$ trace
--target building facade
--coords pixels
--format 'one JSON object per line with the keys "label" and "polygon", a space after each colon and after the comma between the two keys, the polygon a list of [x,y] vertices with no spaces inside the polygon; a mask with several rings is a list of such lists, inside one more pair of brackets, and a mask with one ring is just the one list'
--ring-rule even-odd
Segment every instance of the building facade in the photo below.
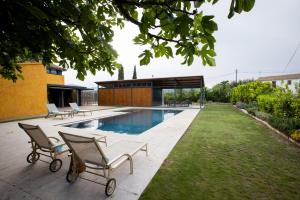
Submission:
{"label": "building facade", "polygon": [[81,91],[87,88],[70,85],[65,85],[64,77],[62,74],[63,68],[53,65],[46,67],[41,63],[35,62],[29,62],[27,63],[21,63],[22,71],[25,80],[19,79],[14,83],[10,80],[7,80],[0,77],[0,121],[3,121],[43,116],[47,115],[47,103],[55,103],[59,107],[69,106],[68,102],[77,102],[80,106]]}
{"label": "building facade", "polygon": [[204,76],[189,76],[187,77],[177,77],[155,78],[143,79],[121,80],[112,81],[96,82],[98,85],[98,106],[143,106],[147,107],[156,106],[161,106],[163,103],[163,89],[173,89],[196,88],[200,88],[201,94],[199,101],[201,106],[204,101],[203,91],[204,85]]}
{"label": "building facade", "polygon": [[293,92],[293,93],[297,93],[299,91],[300,85],[300,73],[296,74],[289,74],[273,76],[259,77],[258,80],[264,82],[268,82],[272,83],[272,86],[275,87],[280,87],[284,88],[289,87],[287,88]]}

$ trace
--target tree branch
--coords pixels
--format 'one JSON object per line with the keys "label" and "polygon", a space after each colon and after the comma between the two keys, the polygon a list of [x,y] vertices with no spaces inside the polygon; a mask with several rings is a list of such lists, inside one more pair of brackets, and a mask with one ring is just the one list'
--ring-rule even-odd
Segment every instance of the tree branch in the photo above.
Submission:
{"label": "tree branch", "polygon": [[182,45],[181,41],[179,40],[175,40],[162,37],[148,32],[147,35],[150,37],[157,38],[155,39],[162,40],[175,43]]}

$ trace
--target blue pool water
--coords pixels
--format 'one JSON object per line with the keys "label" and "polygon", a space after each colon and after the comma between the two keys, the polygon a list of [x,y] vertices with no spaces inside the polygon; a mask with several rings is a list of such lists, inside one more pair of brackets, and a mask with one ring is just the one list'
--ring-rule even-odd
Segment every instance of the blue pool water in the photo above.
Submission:
{"label": "blue pool water", "polygon": [[63,126],[82,129],[98,130],[109,131],[116,133],[123,134],[138,135],[151,128],[155,126],[163,121],[172,117],[181,112],[183,110],[162,110],[140,109],[130,109],[126,110],[119,111],[121,112],[127,112],[126,114],[105,118],[98,119],[70,124],[65,125]]}

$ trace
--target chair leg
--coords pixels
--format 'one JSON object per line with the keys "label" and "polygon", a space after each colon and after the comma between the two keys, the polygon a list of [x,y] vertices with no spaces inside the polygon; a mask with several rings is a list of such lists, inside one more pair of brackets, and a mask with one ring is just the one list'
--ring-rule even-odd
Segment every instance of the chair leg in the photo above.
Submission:
{"label": "chair leg", "polygon": [[35,142],[31,141],[32,147],[32,161],[33,165],[37,160],[36,159],[37,155],[38,157],[37,152],[37,144]]}
{"label": "chair leg", "polygon": [[128,157],[130,164],[130,174],[133,174],[133,161],[131,156]]}
{"label": "chair leg", "polygon": [[106,171],[105,168],[103,168],[105,174],[105,178],[108,180],[110,177],[110,169],[107,169],[107,175],[105,172]]}

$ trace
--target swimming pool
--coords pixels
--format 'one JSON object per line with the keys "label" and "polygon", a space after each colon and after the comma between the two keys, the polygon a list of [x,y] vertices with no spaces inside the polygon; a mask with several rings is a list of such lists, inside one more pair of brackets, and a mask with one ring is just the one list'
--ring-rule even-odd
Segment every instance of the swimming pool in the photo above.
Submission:
{"label": "swimming pool", "polygon": [[66,127],[76,128],[83,129],[96,130],[109,131],[114,133],[134,135],[138,135],[149,129],[181,112],[183,110],[165,110],[143,109],[128,109],[126,110],[122,110],[117,112],[126,112],[125,114],[104,118],[95,119],[87,121],[80,122],[64,125]]}

